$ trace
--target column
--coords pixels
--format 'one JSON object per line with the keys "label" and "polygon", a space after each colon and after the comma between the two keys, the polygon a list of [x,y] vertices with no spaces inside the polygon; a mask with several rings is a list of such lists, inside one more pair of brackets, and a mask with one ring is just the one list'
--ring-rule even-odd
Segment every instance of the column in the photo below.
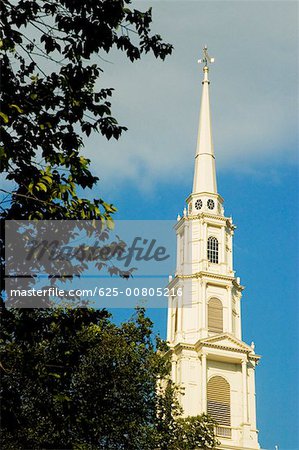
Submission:
{"label": "column", "polygon": [[197,278],[195,279],[191,279],[191,288],[192,304],[195,303],[195,327],[198,334],[198,338],[200,338],[200,330],[201,326],[200,319],[200,310],[201,286],[201,281]]}
{"label": "column", "polygon": [[201,357],[202,367],[202,412],[205,413],[207,412],[207,357],[205,353],[203,353]]}
{"label": "column", "polygon": [[229,240],[229,248],[230,246],[229,253],[229,261],[230,270],[233,271],[233,239],[234,231],[232,230],[230,231]]}
{"label": "column", "polygon": [[228,322],[227,323],[227,331],[230,333],[232,333],[232,297],[231,286],[226,286],[227,292],[227,300],[228,298],[227,305],[227,318]]}
{"label": "column", "polygon": [[171,366],[172,381],[175,383],[177,383],[177,359],[174,354],[173,356],[172,354],[172,368]]}
{"label": "column", "polygon": [[203,270],[207,270],[208,265],[207,258],[207,224],[205,221],[203,224],[203,252],[202,256],[203,262]]}
{"label": "column", "polygon": [[172,297],[169,296],[168,301],[168,311],[167,330],[167,340],[171,342],[173,339],[173,308],[172,301],[173,303]]}
{"label": "column", "polygon": [[[183,312],[183,303],[182,296],[178,297],[177,298],[177,315],[178,313],[177,322],[177,336],[178,340],[182,341],[182,330],[183,320],[182,316]],[[179,286],[181,287],[180,284]]]}
{"label": "column", "polygon": [[181,240],[181,236],[179,232],[177,232],[177,249],[176,270],[176,274],[182,273],[181,272],[181,263],[182,265],[181,258],[181,244],[182,246]]}
{"label": "column", "polygon": [[241,341],[242,339],[242,331],[241,314],[241,295],[243,295],[239,292],[238,292],[236,300],[236,304],[237,308],[236,308],[238,316],[237,325],[238,323],[238,332],[237,336]]}
{"label": "column", "polygon": [[[206,304],[206,281],[202,280],[201,285],[201,293],[202,311],[202,316],[201,325],[202,329],[206,330],[207,328],[207,321],[206,314],[207,316],[206,309],[207,309]],[[204,332],[204,336],[208,335],[206,334],[208,333]]]}
{"label": "column", "polygon": [[242,378],[243,398],[243,419],[244,423],[248,424],[248,397],[247,378],[247,362],[246,360],[242,360]]}
{"label": "column", "polygon": [[204,257],[204,239],[203,224],[203,220],[201,217],[199,220],[199,262],[198,271],[202,270],[202,266]]}
{"label": "column", "polygon": [[226,246],[225,231],[225,227],[224,225],[221,229],[221,244],[220,242],[221,248],[221,258],[220,263],[223,263],[221,264],[226,265],[227,261],[225,256],[226,252]]}
{"label": "column", "polygon": [[183,244],[183,260],[184,262],[182,274],[185,275],[189,273],[189,263],[189,238],[188,233],[189,229],[188,224],[188,222],[185,218],[184,225]]}

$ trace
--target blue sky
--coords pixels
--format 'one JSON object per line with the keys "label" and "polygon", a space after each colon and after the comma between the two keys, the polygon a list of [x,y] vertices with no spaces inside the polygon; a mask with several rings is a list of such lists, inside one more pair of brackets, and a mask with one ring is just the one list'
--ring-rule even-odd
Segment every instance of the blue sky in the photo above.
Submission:
{"label": "blue sky", "polygon": [[[258,427],[262,449],[272,449],[278,444],[280,450],[299,449],[298,424],[298,283],[297,278],[298,256],[298,182],[297,85],[298,81],[297,6],[296,2],[232,2],[228,1],[216,2],[139,1],[134,3],[140,8],[153,5],[154,28],[176,47],[174,53],[164,64],[149,56],[133,66],[117,53],[109,55],[100,84],[115,87],[114,111],[120,121],[130,129],[118,143],[107,143],[97,137],[88,140],[87,149],[92,159],[94,171],[102,178],[95,193],[118,206],[117,219],[175,219],[184,207],[184,201],[191,189],[201,86],[201,71],[196,63],[204,44],[208,44],[211,55],[217,59],[210,72],[213,132],[216,157],[219,193],[225,198],[225,215],[232,215],[237,228],[234,243],[234,267],[245,288],[242,304],[243,339],[249,343],[254,339],[257,353],[263,356],[256,373]],[[166,310],[149,310],[155,324],[155,330],[166,337]],[[118,322],[130,316],[131,310],[118,310],[113,312]]]}
{"label": "blue sky", "polygon": [[[277,443],[282,450],[299,449],[298,430],[298,289],[297,273],[298,261],[298,246],[297,233],[298,213],[294,211],[297,205],[298,187],[298,176],[297,169],[292,167],[275,167],[282,174],[279,182],[273,183],[261,178],[244,175],[219,174],[218,179],[219,190],[225,199],[226,211],[232,214],[237,227],[234,242],[234,267],[246,288],[242,300],[242,316],[243,338],[249,344],[253,339],[256,345],[256,352],[263,356],[256,371],[257,411],[261,447],[272,450]],[[122,192],[115,200],[123,217],[157,219],[162,219],[164,214],[159,205],[166,204],[168,216],[176,216],[178,199],[184,199],[191,190],[191,173],[190,180],[179,186],[156,185],[156,195],[146,196],[136,190],[128,190],[130,202],[126,201]],[[155,329],[162,337],[166,337],[166,310],[154,309],[148,311],[155,325]],[[112,311],[117,322],[123,320],[132,314],[130,310]],[[265,173],[270,169],[265,166]]]}

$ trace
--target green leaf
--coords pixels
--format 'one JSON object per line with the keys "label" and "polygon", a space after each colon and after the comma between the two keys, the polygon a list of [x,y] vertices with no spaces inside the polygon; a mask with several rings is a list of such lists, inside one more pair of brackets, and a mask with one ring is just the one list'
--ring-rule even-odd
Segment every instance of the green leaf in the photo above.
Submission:
{"label": "green leaf", "polygon": [[51,373],[53,372],[49,373],[48,374],[48,375],[53,377],[57,379],[60,379],[61,377],[61,375],[56,373]]}
{"label": "green leaf", "polygon": [[109,230],[113,230],[115,226],[115,224],[113,220],[111,219],[107,219],[107,226]]}
{"label": "green leaf", "polygon": [[20,107],[15,104],[10,104],[9,106],[10,108],[14,108],[21,114],[24,112]]}
{"label": "green leaf", "polygon": [[38,184],[37,182],[37,186],[42,190],[46,192],[47,192],[47,186],[43,183],[39,182]]}
{"label": "green leaf", "polygon": [[42,179],[43,180],[44,180],[50,184],[52,184],[53,181],[51,177],[46,175],[47,176],[43,176]]}
{"label": "green leaf", "polygon": [[54,399],[61,402],[65,401],[70,402],[71,400],[71,398],[66,395],[60,394],[56,394],[58,395],[54,395]]}
{"label": "green leaf", "polygon": [[9,119],[7,115],[2,112],[0,112],[0,115],[3,119],[6,124],[9,122]]}

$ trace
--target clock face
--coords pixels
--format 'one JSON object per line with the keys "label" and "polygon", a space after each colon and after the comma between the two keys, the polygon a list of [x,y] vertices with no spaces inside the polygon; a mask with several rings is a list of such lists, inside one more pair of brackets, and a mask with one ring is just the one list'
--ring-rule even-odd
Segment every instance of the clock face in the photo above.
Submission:
{"label": "clock face", "polygon": [[197,199],[195,203],[195,207],[198,211],[199,210],[202,208],[202,200],[198,199],[198,201]]}
{"label": "clock face", "polygon": [[214,209],[215,204],[213,200],[212,199],[208,199],[207,204],[207,205],[210,210]]}

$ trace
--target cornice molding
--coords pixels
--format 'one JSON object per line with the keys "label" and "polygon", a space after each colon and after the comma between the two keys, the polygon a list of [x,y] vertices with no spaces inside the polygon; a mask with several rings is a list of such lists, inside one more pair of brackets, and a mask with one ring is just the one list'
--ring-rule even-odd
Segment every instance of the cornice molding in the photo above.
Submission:
{"label": "cornice molding", "polygon": [[210,196],[216,198],[218,198],[221,203],[221,205],[224,201],[223,197],[220,194],[216,193],[205,192],[201,192],[199,193],[192,193],[186,198],[186,202],[187,202],[195,197],[199,197],[197,196],[202,195]]}
{"label": "cornice molding", "polygon": [[232,281],[233,279],[233,277],[228,276],[224,275],[214,274],[206,272],[201,271],[194,274],[188,275],[177,275],[177,277],[181,279],[196,278],[201,278],[206,277],[215,279],[216,278],[223,280],[227,280]]}
{"label": "cornice molding", "polygon": [[207,218],[219,220],[225,222],[229,219],[228,218],[224,216],[216,214],[211,214],[204,212],[202,212],[198,214],[188,214],[190,215],[185,218],[188,220],[194,220],[202,218]]}
{"label": "cornice molding", "polygon": [[222,281],[227,281],[231,282],[233,287],[237,289],[240,293],[242,291],[246,288],[245,287],[239,284],[237,280],[237,277],[233,277],[228,275],[221,275],[208,272],[201,271],[193,274],[189,275],[176,274],[175,276],[172,280],[168,285],[169,288],[173,286],[175,286],[175,284],[181,280],[188,279],[203,279],[205,278]]}
{"label": "cornice molding", "polygon": [[[179,342],[174,345],[170,345],[170,352],[174,352],[177,356],[182,350],[188,350],[195,351],[199,355],[200,351],[204,350],[206,348],[228,351],[241,354],[247,355],[248,360],[252,360],[257,363],[261,358],[261,356],[253,352],[250,346],[243,342],[236,339],[228,334],[224,334],[218,337],[204,338],[199,340],[194,344],[182,342]],[[236,344],[238,348],[228,345],[221,344],[225,338],[226,339],[230,340]],[[211,341],[216,340],[216,343]]]}
{"label": "cornice molding", "polygon": [[184,275],[178,274],[174,277],[177,278],[181,279],[196,278],[204,278],[204,277],[223,280],[234,282],[237,286],[241,287],[242,286],[238,284],[235,277],[229,275],[219,274],[204,271],[200,271],[190,275]]}
{"label": "cornice molding", "polygon": [[225,222],[226,226],[231,230],[233,231],[238,227],[232,223],[232,219],[229,217],[224,216],[217,214],[210,214],[206,212],[201,212],[197,214],[191,214],[184,216],[182,216],[178,222],[174,225],[174,228],[177,229],[181,226],[182,226],[183,222],[188,221],[198,220],[208,218],[206,219],[211,219],[215,221]]}

